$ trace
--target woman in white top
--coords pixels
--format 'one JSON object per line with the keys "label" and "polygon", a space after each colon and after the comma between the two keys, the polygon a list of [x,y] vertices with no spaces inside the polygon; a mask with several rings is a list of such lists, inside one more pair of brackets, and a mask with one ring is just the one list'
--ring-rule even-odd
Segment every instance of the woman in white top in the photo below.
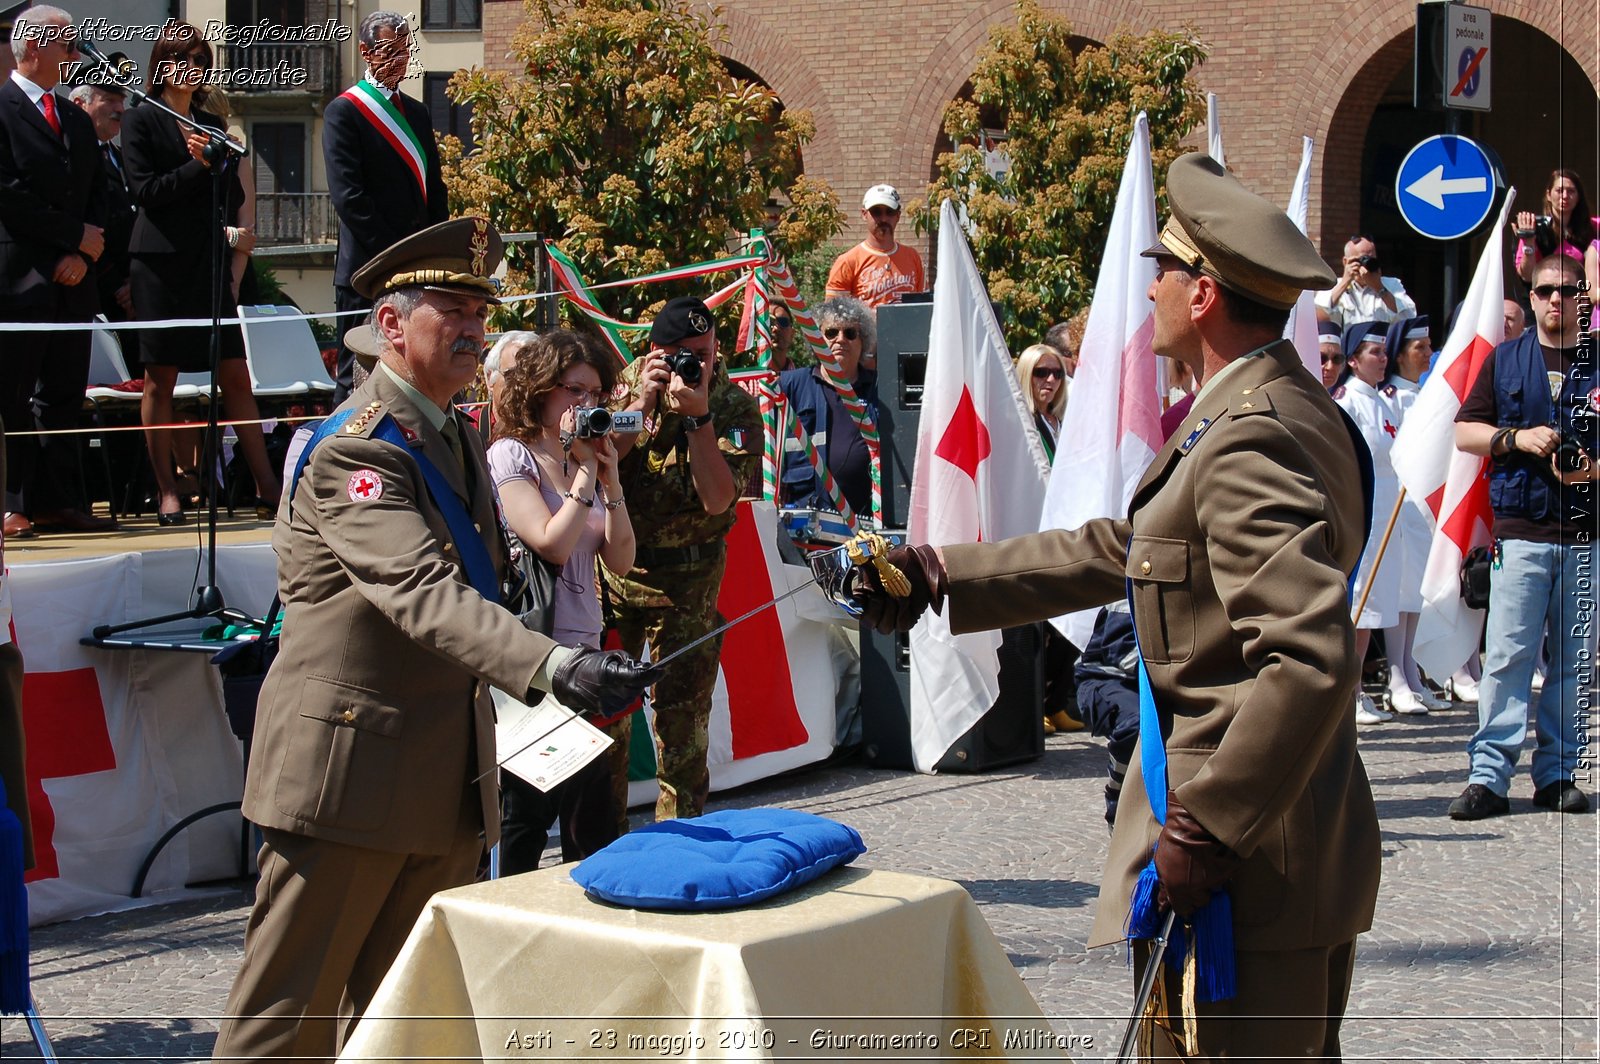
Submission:
{"label": "woman in white top", "polygon": [[[1423,501],[1407,496],[1388,550],[1399,555],[1399,621],[1385,630],[1385,651],[1390,665],[1389,708],[1403,714],[1426,714],[1429,710],[1449,708],[1449,702],[1434,695],[1423,680],[1412,654],[1422,606],[1422,581],[1434,530]],[[1429,370],[1433,356],[1427,316],[1420,316],[1390,322],[1385,335],[1386,376],[1378,391],[1394,406],[1402,421],[1420,393],[1420,378]]]}
{"label": "woman in white top", "polygon": [[[555,584],[552,637],[561,644],[599,647],[604,622],[596,585],[596,559],[614,573],[626,573],[632,568],[636,545],[618,476],[616,448],[610,435],[587,439],[574,435],[576,409],[609,406],[615,382],[614,359],[587,335],[556,329],[533,340],[521,349],[497,390],[496,437],[488,452],[488,465],[507,525],[525,547],[561,569]],[[612,810],[610,760],[602,755],[546,794],[508,772],[502,774],[503,795],[501,869],[505,875],[536,869],[552,823],[559,819],[563,861],[579,860],[616,838],[619,816]]]}
{"label": "woman in white top", "polygon": [[[1360,603],[1366,593],[1366,602],[1356,620],[1357,658],[1364,661],[1373,629],[1388,629],[1399,620],[1398,561],[1391,544],[1374,576],[1374,564],[1385,526],[1398,498],[1399,487],[1389,454],[1401,418],[1392,401],[1378,391],[1388,369],[1384,344],[1385,326],[1375,321],[1348,325],[1343,336],[1346,361],[1344,376],[1331,395],[1352,418],[1371,452],[1374,474],[1372,525],[1356,575],[1352,603]],[[1374,724],[1389,720],[1391,715],[1376,708],[1368,696],[1359,692],[1355,709],[1358,724]]]}

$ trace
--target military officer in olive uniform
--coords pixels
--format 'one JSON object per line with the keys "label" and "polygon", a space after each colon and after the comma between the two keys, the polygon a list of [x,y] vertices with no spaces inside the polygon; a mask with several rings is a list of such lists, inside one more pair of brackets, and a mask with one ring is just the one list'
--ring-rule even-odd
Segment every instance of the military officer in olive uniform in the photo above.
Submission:
{"label": "military officer in olive uniform", "polygon": [[284,616],[280,651],[262,688],[242,811],[264,833],[256,901],[247,926],[244,963],[233,986],[215,1052],[217,1059],[280,1056],[330,1061],[341,1043],[340,1016],[358,1019],[427,900],[436,891],[472,881],[485,845],[495,843],[499,825],[491,684],[526,698],[530,689],[555,692],[565,705],[593,711],[621,708],[655,676],[618,653],[560,647],[524,626],[498,603],[505,552],[482,446],[450,398],[476,375],[502,243],[485,218],[462,218],[424,229],[381,252],[353,278],[357,290],[375,302],[369,322],[345,336],[373,373],[313,437],[281,503],[273,540]]}
{"label": "military officer in olive uniform", "polygon": [[[670,300],[653,321],[650,351],[622,373],[632,410],[644,412],[646,428],[624,452],[619,469],[638,544],[634,570],[625,577],[604,573],[623,649],[637,656],[647,640],[657,661],[721,624],[716,605],[726,560],[724,539],[734,522],[739,486],[749,482],[761,457],[762,429],[756,400],[732,383],[718,358],[714,321],[705,303],[691,296]],[[707,737],[721,638],[709,640],[667,666],[653,696],[659,794],[656,819],[700,816],[708,794]],[[632,732],[628,718],[611,726],[615,807],[626,832],[627,753]],[[690,384],[670,366],[668,355],[687,350],[701,367],[698,383]]]}
{"label": "military officer in olive uniform", "polygon": [[1189,413],[1149,466],[1130,503],[1128,516],[991,544],[908,547],[889,552],[913,581],[909,599],[890,599],[866,569],[868,617],[882,628],[908,628],[926,603],[946,610],[955,632],[1010,627],[1121,598],[1130,584],[1136,633],[1165,739],[1168,814],[1164,825],[1153,816],[1142,767],[1146,735],[1134,756],[1116,820],[1090,946],[1122,941],[1135,880],[1154,852],[1160,906],[1186,917],[1223,889],[1231,894],[1238,991],[1230,1000],[1197,1004],[1197,1044],[1186,1044],[1180,976],[1164,965],[1165,1012],[1151,1030],[1156,1056],[1167,1059],[1339,1057],[1339,1023],[1346,1006],[1357,934],[1370,928],[1379,880],[1379,828],[1349,709],[1360,679],[1347,589],[1365,541],[1371,463],[1345,418],[1281,333],[1301,289],[1327,289],[1333,275],[1284,212],[1251,193],[1206,155],[1190,154],[1173,163],[1167,182],[1172,215],[1154,248],[1154,350],[1188,363],[1202,384]]}

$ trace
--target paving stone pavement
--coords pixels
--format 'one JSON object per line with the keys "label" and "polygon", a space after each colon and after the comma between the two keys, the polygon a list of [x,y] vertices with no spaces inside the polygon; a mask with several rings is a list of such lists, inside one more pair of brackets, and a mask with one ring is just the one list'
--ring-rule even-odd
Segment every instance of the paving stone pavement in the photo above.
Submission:
{"label": "paving stone pavement", "polygon": [[[1346,1059],[1390,1061],[1596,1061],[1600,951],[1597,947],[1597,816],[1561,816],[1533,808],[1525,767],[1513,783],[1511,815],[1475,823],[1449,821],[1444,808],[1465,784],[1464,745],[1477,719],[1469,706],[1362,731],[1362,749],[1383,826],[1383,876],[1375,926],[1360,942],[1344,1041]],[[1084,950],[1108,836],[1100,814],[1105,758],[1099,741],[1078,733],[1054,736],[1038,761],[981,775],[923,776],[851,764],[811,769],[713,797],[712,807],[778,805],[828,815],[858,828],[870,848],[862,865],[956,879],[972,894],[1027,985],[1061,1035],[1094,1040],[1076,1059],[1111,1060],[1134,992],[1121,950]],[[208,1056],[241,948],[249,898],[244,883],[232,883],[209,896],[33,929],[34,992],[61,1059],[168,1061]],[[20,1060],[35,1055],[19,1018],[0,1020],[0,1056]]]}

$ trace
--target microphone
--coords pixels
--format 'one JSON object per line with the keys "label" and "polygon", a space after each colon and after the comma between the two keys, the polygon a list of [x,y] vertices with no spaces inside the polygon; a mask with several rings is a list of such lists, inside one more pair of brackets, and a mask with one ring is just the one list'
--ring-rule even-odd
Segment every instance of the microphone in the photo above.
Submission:
{"label": "microphone", "polygon": [[137,82],[138,71],[136,61],[125,58],[115,63],[92,42],[80,37],[77,42],[79,52],[95,61],[98,66],[104,69],[114,86],[125,91],[139,93]]}

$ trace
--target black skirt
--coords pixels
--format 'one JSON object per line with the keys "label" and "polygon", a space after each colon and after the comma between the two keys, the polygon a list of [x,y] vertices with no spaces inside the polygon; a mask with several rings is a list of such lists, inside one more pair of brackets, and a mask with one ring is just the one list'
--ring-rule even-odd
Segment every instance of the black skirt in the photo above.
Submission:
{"label": "black skirt", "polygon": [[[134,320],[144,321],[193,318],[208,319],[212,316],[212,294],[211,263],[207,254],[134,254],[129,267]],[[210,369],[210,330],[208,326],[183,328],[140,330],[140,361],[145,365],[175,366],[181,372],[204,372]],[[245,358],[242,332],[238,325],[223,326],[221,334],[221,358]],[[248,269],[243,280],[238,302],[247,306],[258,301],[254,272]],[[230,289],[223,292],[223,319],[238,316]]]}

